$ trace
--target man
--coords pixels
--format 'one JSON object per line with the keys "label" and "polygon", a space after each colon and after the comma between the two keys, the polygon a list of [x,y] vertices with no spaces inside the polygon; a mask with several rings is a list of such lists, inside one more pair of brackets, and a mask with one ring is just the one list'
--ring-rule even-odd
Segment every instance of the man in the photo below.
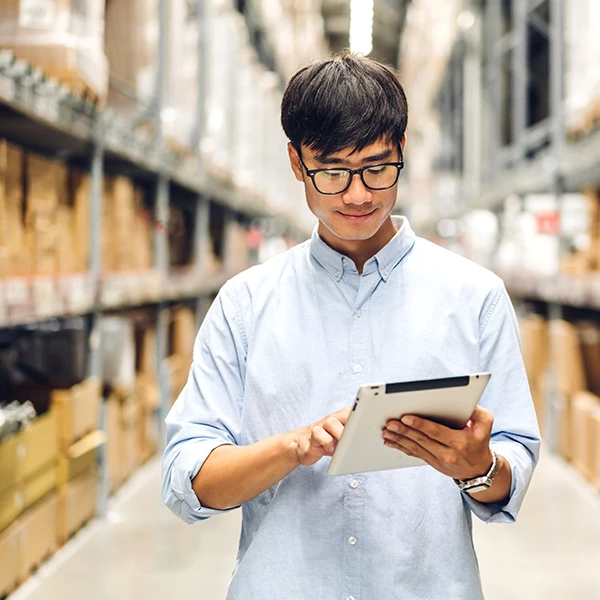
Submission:
{"label": "man", "polygon": [[[168,442],[164,457],[163,495],[168,506],[188,524],[243,505],[243,525],[237,564],[228,592],[228,600],[314,600],[478,599],[483,598],[471,532],[471,513],[488,522],[514,522],[538,458],[539,434],[523,367],[515,315],[501,280],[481,267],[415,236],[406,218],[391,218],[406,140],[407,108],[405,94],[392,72],[374,61],[345,53],[302,69],[290,81],[282,102],[282,118],[292,170],[305,187],[307,203],[319,222],[310,240],[268,262],[237,275],[223,287],[199,331],[189,381],[167,418]],[[388,422],[381,443],[426,460],[432,466],[335,477],[325,473],[360,384],[418,380],[462,375],[491,371],[491,380],[467,427],[458,432],[422,419]],[[474,486],[480,476],[486,485]]]}

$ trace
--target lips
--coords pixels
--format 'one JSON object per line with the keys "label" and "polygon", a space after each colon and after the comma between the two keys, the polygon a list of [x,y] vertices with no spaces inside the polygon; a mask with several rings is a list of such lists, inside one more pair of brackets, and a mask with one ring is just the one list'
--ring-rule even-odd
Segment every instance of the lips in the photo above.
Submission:
{"label": "lips", "polygon": [[338,211],[341,216],[348,220],[352,222],[363,222],[367,220],[373,215],[376,210],[377,209],[373,209],[373,210],[367,213],[357,214],[353,214],[343,213]]}

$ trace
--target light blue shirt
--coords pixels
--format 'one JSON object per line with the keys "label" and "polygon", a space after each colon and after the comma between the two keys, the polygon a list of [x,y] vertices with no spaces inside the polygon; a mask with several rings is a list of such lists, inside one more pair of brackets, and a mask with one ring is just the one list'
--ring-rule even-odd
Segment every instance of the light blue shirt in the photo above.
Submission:
{"label": "light blue shirt", "polygon": [[312,239],[267,262],[237,275],[221,289],[198,334],[188,383],[167,417],[168,440],[163,459],[163,498],[172,511],[189,524],[223,512],[201,506],[190,484],[212,450],[223,444],[244,445],[309,424],[352,403],[360,384],[431,379],[488,371],[493,375],[480,403],[495,415],[491,447],[508,461],[513,471],[510,500],[504,507],[480,503],[458,489],[453,480],[428,466],[348,476],[327,476],[328,457],[309,467],[301,467],[243,507],[243,524],[237,563],[227,600],[473,600],[483,598],[471,530],[472,514],[487,522],[513,522],[517,516],[539,454],[539,433],[521,356],[517,321],[502,280],[484,268],[418,237],[404,218],[395,237],[358,272],[353,261],[328,247],[314,231]]}

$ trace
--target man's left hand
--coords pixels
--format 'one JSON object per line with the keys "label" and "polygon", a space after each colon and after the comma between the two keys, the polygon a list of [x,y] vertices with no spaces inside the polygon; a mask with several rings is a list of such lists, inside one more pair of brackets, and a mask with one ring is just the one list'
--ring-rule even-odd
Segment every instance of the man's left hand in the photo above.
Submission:
{"label": "man's left hand", "polygon": [[493,422],[493,415],[485,409],[477,406],[465,428],[461,430],[455,430],[417,416],[405,416],[400,420],[391,420],[387,422],[383,432],[384,443],[388,446],[400,450],[408,455],[420,458],[440,472],[452,478],[466,480],[484,475],[491,467],[493,456],[490,447],[490,439]]}

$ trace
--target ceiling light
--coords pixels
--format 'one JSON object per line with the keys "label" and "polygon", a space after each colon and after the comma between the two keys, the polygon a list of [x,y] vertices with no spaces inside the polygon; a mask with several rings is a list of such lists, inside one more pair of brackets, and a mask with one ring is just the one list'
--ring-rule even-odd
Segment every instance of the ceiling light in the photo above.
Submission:
{"label": "ceiling light", "polygon": [[350,31],[349,35],[350,49],[353,53],[359,53],[367,56],[372,51],[373,45],[373,29],[374,7],[374,0],[351,0],[350,9]]}

